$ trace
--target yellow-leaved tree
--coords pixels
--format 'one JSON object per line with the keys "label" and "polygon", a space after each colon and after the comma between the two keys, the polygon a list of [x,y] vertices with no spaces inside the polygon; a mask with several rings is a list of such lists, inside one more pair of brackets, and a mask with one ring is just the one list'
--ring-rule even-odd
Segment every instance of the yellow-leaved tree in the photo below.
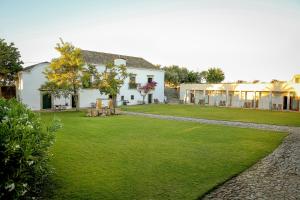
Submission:
{"label": "yellow-leaved tree", "polygon": [[55,85],[58,90],[62,90],[67,91],[73,96],[74,102],[76,106],[76,110],[80,109],[79,108],[78,101],[78,96],[79,90],[82,86],[82,81],[81,81],[84,68],[84,62],[82,58],[81,51],[79,48],[74,47],[71,43],[65,42],[60,38],[61,43],[57,43],[55,49],[60,53],[59,57],[52,60],[50,64],[46,69],[44,73],[49,82],[53,85]]}

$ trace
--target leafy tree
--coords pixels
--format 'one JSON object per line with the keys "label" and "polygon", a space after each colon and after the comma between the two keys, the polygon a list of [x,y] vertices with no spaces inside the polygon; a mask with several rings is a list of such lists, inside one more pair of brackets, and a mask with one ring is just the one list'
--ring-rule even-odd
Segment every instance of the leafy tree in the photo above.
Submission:
{"label": "leafy tree", "polygon": [[169,85],[174,86],[172,87],[177,87],[180,83],[178,71],[176,71],[176,68],[179,66],[172,66],[168,67],[165,67],[163,68],[165,72],[165,82]]}
{"label": "leafy tree", "polygon": [[204,83],[202,82],[206,81],[207,73],[207,71],[203,71],[199,73],[198,76],[198,81],[196,82],[200,83]]}
{"label": "leafy tree", "polygon": [[165,82],[169,85],[174,86],[172,87],[176,87],[181,83],[188,82],[188,72],[187,68],[180,68],[180,67],[176,65],[171,65],[173,66],[165,67],[163,68],[165,72]]}
{"label": "leafy tree", "polygon": [[106,64],[105,69],[101,74],[96,71],[94,71],[95,83],[95,87],[98,88],[101,94],[110,95],[112,98],[113,102],[113,106],[116,107],[116,99],[118,92],[119,94],[120,89],[124,83],[124,81],[127,76],[126,66],[124,65],[115,65],[111,63]]}
{"label": "leafy tree", "polygon": [[82,78],[84,62],[83,61],[80,49],[75,47],[70,43],[65,43],[61,38],[61,43],[58,43],[55,49],[60,53],[60,57],[52,60],[48,68],[44,72],[48,81],[56,85],[58,90],[62,88],[66,91],[70,91],[70,94],[74,96],[74,100],[76,105],[76,110],[78,110],[78,94],[79,90],[82,86]]}
{"label": "leafy tree", "polygon": [[145,104],[145,99],[146,95],[151,91],[154,90],[157,84],[157,82],[153,81],[146,83],[144,86],[140,86],[138,89],[138,90],[142,96],[143,98],[143,104]]}
{"label": "leafy tree", "polygon": [[185,82],[190,83],[198,83],[199,77],[199,73],[198,72],[190,71],[189,70],[187,77],[187,81]]}
{"label": "leafy tree", "polygon": [[97,70],[95,66],[90,64],[89,64],[87,68],[83,70],[82,78],[81,79],[82,83],[82,87],[85,88],[93,88],[94,86],[92,78],[92,77],[96,78],[95,77],[97,74]]}
{"label": "leafy tree", "polygon": [[180,84],[183,83],[202,83],[204,80],[206,76],[206,72],[205,71],[200,73],[198,72],[190,71],[186,68],[173,65],[174,66],[165,67],[163,68],[165,72],[165,82],[169,85],[176,87]]}
{"label": "leafy tree", "polygon": [[21,60],[21,56],[19,50],[14,46],[14,42],[9,44],[4,41],[5,40],[0,38],[0,86],[3,86],[14,85],[14,83],[17,79],[17,73],[22,70],[22,66],[23,62]]}
{"label": "leafy tree", "polygon": [[206,78],[206,82],[211,83],[218,83],[222,82],[225,78],[224,72],[219,68],[209,68],[207,72]]}

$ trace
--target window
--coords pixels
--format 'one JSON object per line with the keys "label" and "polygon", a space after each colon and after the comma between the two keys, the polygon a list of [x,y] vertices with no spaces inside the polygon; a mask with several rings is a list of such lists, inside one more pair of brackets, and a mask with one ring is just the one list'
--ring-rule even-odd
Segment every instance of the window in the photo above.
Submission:
{"label": "window", "polygon": [[134,95],[131,95],[131,100],[134,100]]}
{"label": "window", "polygon": [[149,83],[153,81],[153,77],[155,76],[152,75],[147,75],[147,82]]}
{"label": "window", "polygon": [[124,96],[121,96],[121,101],[124,101]]}
{"label": "window", "polygon": [[134,74],[130,74],[129,77],[129,89],[136,89],[137,87],[136,79],[136,75]]}
{"label": "window", "polygon": [[129,80],[130,83],[136,83],[136,76],[134,75],[130,75]]}

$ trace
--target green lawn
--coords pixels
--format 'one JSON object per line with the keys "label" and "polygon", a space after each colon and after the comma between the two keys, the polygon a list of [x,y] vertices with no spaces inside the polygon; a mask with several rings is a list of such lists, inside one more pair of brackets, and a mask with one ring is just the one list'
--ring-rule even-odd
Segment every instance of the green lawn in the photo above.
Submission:
{"label": "green lawn", "polygon": [[[64,112],[54,114],[63,120],[64,128],[57,133],[57,139],[51,151],[54,155],[51,163],[56,169],[56,173],[53,178],[52,190],[46,191],[47,199],[169,199],[195,199],[223,181],[244,170],[274,150],[280,143],[286,134],[258,130],[209,125],[187,122],[179,122],[130,116],[118,116],[102,118],[89,118],[78,112]],[[54,113],[41,113],[43,120],[48,121],[53,117]]]}
{"label": "green lawn", "polygon": [[140,112],[156,114],[169,115],[190,117],[210,119],[223,120],[234,121],[249,122],[271,124],[283,125],[294,126],[300,126],[300,112],[284,112],[278,111],[256,110],[249,109],[227,108],[213,107],[194,105],[187,105],[181,104],[177,105],[167,104],[153,104],[149,105],[125,106],[121,109],[128,111]]}

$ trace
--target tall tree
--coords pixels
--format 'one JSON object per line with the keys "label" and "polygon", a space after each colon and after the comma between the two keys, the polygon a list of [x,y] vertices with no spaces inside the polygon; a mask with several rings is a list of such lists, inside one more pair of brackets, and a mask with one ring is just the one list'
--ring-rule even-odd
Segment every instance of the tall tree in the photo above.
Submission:
{"label": "tall tree", "polygon": [[14,84],[17,79],[17,73],[22,70],[22,66],[23,62],[21,60],[21,56],[19,50],[15,47],[13,43],[8,44],[5,40],[0,38],[0,86],[7,86],[14,85]]}
{"label": "tall tree", "polygon": [[206,78],[206,82],[209,83],[218,83],[222,82],[225,78],[224,72],[219,68],[209,68],[207,71]]}
{"label": "tall tree", "polygon": [[178,87],[179,84],[184,83],[202,83],[205,79],[206,75],[206,71],[201,72],[201,73],[193,71],[189,71],[188,69],[184,67],[180,67],[176,65],[171,65],[173,66],[165,67],[163,68],[165,72],[165,82],[170,86],[174,87]]}
{"label": "tall tree", "polygon": [[61,39],[61,43],[58,43],[55,49],[60,53],[60,57],[52,60],[48,68],[44,72],[49,82],[51,82],[58,86],[55,88],[63,88],[67,91],[70,91],[71,95],[73,95],[77,111],[79,109],[78,100],[79,89],[82,87],[82,78],[84,62],[83,61],[80,49],[75,47],[70,43],[65,42]]}
{"label": "tall tree", "polygon": [[198,76],[198,83],[204,83],[205,80],[206,82],[207,72],[208,71],[203,71],[199,73]]}
{"label": "tall tree", "polygon": [[179,78],[178,71],[176,71],[176,68],[178,68],[178,66],[171,66],[169,67],[165,67],[163,68],[165,72],[165,83],[171,86],[176,87],[180,84]]}
{"label": "tall tree", "polygon": [[95,87],[99,89],[100,94],[110,95],[113,101],[113,105],[115,109],[116,105],[116,99],[118,92],[119,94],[120,89],[124,83],[125,78],[127,77],[127,73],[126,66],[124,65],[115,65],[111,63],[107,63],[109,64],[106,64],[105,69],[102,73],[98,73],[98,72],[94,70],[89,70],[92,71],[95,78],[95,84],[94,82]]}

